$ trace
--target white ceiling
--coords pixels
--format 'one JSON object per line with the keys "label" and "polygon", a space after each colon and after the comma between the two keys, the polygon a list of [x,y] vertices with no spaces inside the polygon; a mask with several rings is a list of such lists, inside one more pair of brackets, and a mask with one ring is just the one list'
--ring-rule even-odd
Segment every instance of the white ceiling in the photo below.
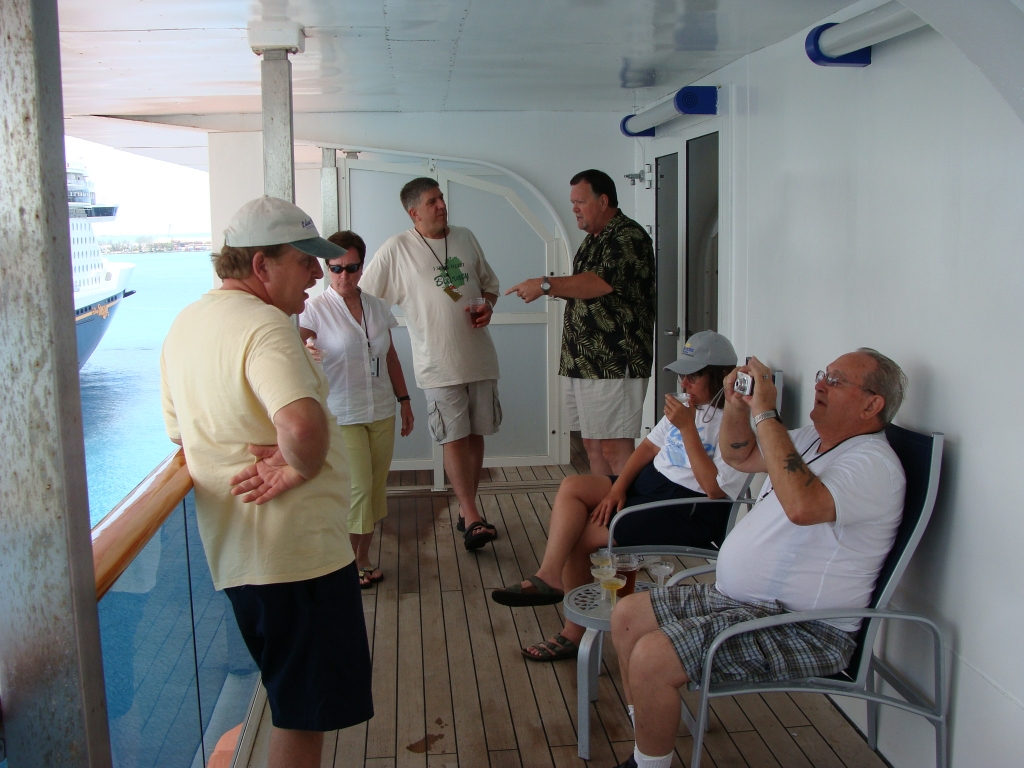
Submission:
{"label": "white ceiling", "polygon": [[750,52],[779,41],[850,4],[850,0],[313,0],[249,2],[240,0],[58,0],[66,115],[139,115],[249,113],[260,112],[259,60],[246,43],[246,23],[253,18],[288,18],[304,24],[307,33],[306,52],[292,57],[295,107],[298,112],[369,111],[524,110],[619,111],[647,103]]}

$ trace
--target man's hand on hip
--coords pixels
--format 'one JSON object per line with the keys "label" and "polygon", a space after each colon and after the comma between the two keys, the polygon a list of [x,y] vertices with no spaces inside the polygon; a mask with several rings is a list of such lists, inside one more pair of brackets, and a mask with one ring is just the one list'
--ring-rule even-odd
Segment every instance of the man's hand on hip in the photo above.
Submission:
{"label": "man's hand on hip", "polygon": [[304,483],[306,479],[287,463],[277,446],[248,445],[248,450],[257,458],[256,462],[230,479],[232,495],[248,494],[241,500],[247,503],[263,504],[287,491]]}

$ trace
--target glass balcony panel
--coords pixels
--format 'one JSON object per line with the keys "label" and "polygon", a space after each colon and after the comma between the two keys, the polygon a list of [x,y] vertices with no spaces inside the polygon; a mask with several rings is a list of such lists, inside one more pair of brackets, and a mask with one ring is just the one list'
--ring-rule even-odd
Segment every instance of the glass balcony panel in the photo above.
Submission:
{"label": "glass balcony panel", "polygon": [[185,768],[204,768],[222,736],[221,750],[233,751],[236,733],[224,735],[242,723],[259,676],[239,633],[227,595],[215,591],[200,540],[195,513],[194,496],[191,492],[99,603],[99,611],[114,766]]}

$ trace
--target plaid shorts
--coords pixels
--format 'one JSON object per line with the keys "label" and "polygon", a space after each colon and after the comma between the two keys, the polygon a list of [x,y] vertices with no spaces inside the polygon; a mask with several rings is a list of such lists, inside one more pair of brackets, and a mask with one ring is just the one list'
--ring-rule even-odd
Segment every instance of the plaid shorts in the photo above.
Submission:
{"label": "plaid shorts", "polygon": [[[716,652],[712,668],[711,682],[736,681],[756,682],[833,675],[845,669],[855,649],[855,636],[823,622],[815,621],[768,628],[737,635],[727,640]],[[650,590],[652,607],[660,628],[671,641],[690,680],[699,683],[707,653],[715,636],[724,629],[739,622],[786,613],[779,601],[742,603],[725,596],[712,584],[697,584]]]}

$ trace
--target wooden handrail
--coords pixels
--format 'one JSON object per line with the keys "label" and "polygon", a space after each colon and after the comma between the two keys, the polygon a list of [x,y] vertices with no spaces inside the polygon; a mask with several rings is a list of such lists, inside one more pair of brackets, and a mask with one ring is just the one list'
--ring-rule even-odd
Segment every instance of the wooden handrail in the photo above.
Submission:
{"label": "wooden handrail", "polygon": [[130,493],[109,512],[92,530],[92,539],[97,600],[101,599],[156,533],[193,486],[186,464],[183,450],[179,449],[167,457]]}

